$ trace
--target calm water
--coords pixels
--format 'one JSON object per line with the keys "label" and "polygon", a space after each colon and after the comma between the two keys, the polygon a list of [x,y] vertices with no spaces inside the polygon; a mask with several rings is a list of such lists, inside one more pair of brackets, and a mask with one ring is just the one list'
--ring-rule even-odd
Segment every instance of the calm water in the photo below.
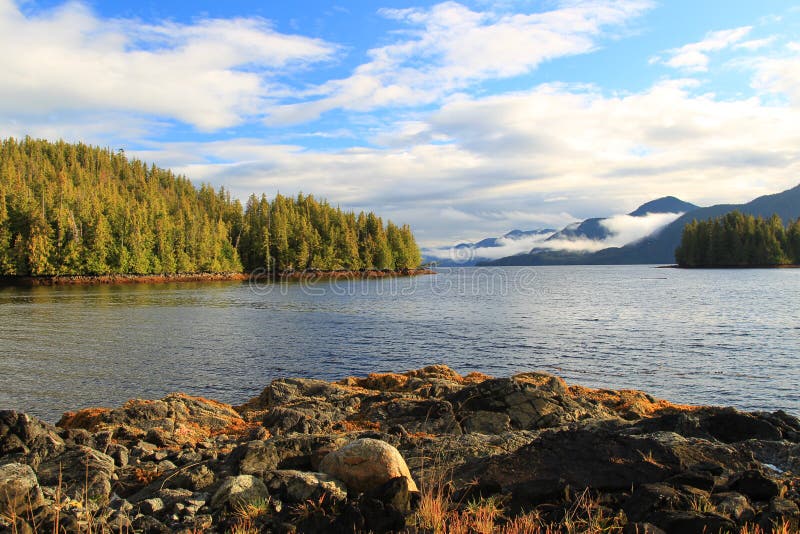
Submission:
{"label": "calm water", "polygon": [[638,266],[458,269],[419,278],[314,284],[282,284],[253,287],[246,283],[221,283],[0,289],[0,408],[21,409],[53,421],[65,410],[94,405],[117,406],[133,396],[155,398],[177,390],[238,404],[259,393],[274,377],[298,376],[333,379],[376,371],[403,370],[443,362],[462,372],[477,370],[500,376],[528,370],[546,370],[588,386],[637,388],[677,401],[733,405],[745,409],[783,409],[800,415],[800,319],[800,269],[768,270],[689,271]]}

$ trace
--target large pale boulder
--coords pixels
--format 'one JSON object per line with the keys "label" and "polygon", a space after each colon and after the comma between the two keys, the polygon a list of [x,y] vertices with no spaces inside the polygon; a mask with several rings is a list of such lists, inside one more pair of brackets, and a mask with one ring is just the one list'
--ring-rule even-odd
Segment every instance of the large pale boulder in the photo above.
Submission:
{"label": "large pale boulder", "polygon": [[0,466],[0,513],[8,515],[13,514],[21,514],[30,509],[35,509],[43,503],[43,495],[36,476],[34,472],[30,466],[18,463],[11,463]]}
{"label": "large pale boulder", "polygon": [[404,459],[396,448],[381,440],[365,438],[356,440],[324,457],[318,470],[344,482],[348,489],[358,492],[365,492],[377,488],[396,477],[404,477],[408,479],[410,491],[418,491]]}

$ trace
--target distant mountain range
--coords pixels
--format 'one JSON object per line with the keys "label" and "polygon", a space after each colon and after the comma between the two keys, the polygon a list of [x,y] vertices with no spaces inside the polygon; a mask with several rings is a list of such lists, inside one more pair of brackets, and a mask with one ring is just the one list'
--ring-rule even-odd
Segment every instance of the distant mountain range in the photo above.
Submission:
{"label": "distant mountain range", "polygon": [[460,243],[452,247],[445,247],[437,249],[429,248],[423,250],[423,263],[435,262],[440,266],[471,266],[481,261],[488,261],[506,255],[499,251],[505,248],[513,250],[522,247],[521,251],[525,252],[537,241],[543,241],[555,233],[555,229],[524,230],[513,230],[499,237],[489,237],[473,243],[467,242]]}
{"label": "distant mountain range", "polygon": [[[602,240],[609,238],[612,233],[608,226],[603,224],[609,220],[605,218],[591,218],[579,223],[575,223],[552,235],[547,241],[553,241],[562,239],[573,240],[583,239]],[[675,197],[669,196],[650,201],[642,205],[628,215],[632,217],[643,217],[649,214],[674,213],[684,213],[699,209],[696,205],[681,200]]]}
{"label": "distant mountain range", "polygon": [[[478,265],[510,266],[515,265],[538,265],[669,264],[674,263],[674,252],[680,242],[684,226],[695,219],[702,220],[720,216],[735,210],[756,216],[769,217],[776,213],[785,221],[794,220],[800,217],[800,185],[781,193],[763,196],[745,204],[724,204],[701,208],[672,197],[665,197],[644,205],[628,215],[641,216],[646,213],[658,213],[652,209],[663,210],[672,213],[685,212],[684,214],[649,236],[623,246],[606,248],[595,252],[581,252],[536,248],[527,253],[514,255],[491,261],[479,262]],[[572,228],[568,227],[558,233],[565,239],[576,238],[602,239],[607,228],[601,224],[602,219],[589,219]],[[549,239],[556,239],[555,234]]]}

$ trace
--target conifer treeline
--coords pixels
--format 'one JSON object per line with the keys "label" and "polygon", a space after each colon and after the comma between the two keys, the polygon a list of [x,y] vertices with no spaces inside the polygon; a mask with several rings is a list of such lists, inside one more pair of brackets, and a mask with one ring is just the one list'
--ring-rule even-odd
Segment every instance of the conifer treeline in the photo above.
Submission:
{"label": "conifer treeline", "polygon": [[186,178],[126,156],[122,153],[81,144],[55,143],[27,138],[21,141],[10,139],[0,142],[0,275],[155,274],[197,272],[234,272],[262,267],[272,270],[311,269],[400,269],[417,267],[421,261],[420,252],[409,227],[386,224],[373,213],[355,215],[308,196],[265,198],[250,197],[245,208],[224,189],[216,191],[209,185],[195,186]]}
{"label": "conifer treeline", "polygon": [[681,244],[676,251],[676,261],[680,266],[694,267],[771,266],[775,265],[800,264],[800,218],[786,227],[779,216],[773,215],[769,220],[735,211],[723,216],[705,221],[694,221],[686,225],[683,232]]}

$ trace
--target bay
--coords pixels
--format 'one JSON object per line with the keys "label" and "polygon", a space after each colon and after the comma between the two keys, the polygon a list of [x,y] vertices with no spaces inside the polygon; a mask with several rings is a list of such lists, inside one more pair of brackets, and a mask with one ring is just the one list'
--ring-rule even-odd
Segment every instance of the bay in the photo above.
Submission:
{"label": "bay", "polygon": [[375,280],[261,284],[233,282],[18,288],[0,288],[0,409],[19,409],[53,422],[65,411],[90,406],[117,406],[134,397],[157,398],[175,390],[237,404],[257,394],[275,377],[339,378],[385,371],[401,371],[444,362],[460,372],[479,371],[499,376],[542,369],[584,386],[639,389],[679,403],[732,405],[747,410],[783,410],[800,415],[800,396],[797,385],[800,374],[800,269],[704,270],[659,269],[652,266],[571,266],[565,267],[439,269],[439,275]]}

